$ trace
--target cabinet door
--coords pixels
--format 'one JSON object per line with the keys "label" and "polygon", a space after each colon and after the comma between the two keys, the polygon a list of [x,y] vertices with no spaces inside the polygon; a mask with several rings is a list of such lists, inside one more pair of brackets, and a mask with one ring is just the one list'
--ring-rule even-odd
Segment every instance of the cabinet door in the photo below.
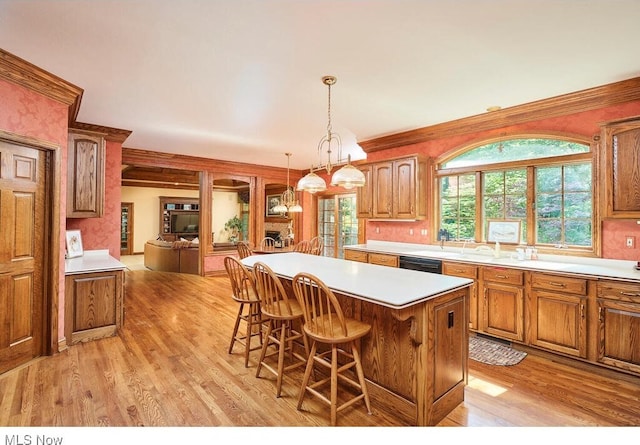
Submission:
{"label": "cabinet door", "polygon": [[393,213],[392,202],[392,196],[393,188],[392,184],[393,180],[393,162],[384,162],[382,163],[374,164],[372,170],[373,182],[375,185],[373,192],[373,218],[392,218]]}
{"label": "cabinet door", "polygon": [[370,264],[374,264],[386,266],[391,267],[398,267],[399,263],[399,258],[397,255],[374,253],[369,253],[368,257],[368,261]]}
{"label": "cabinet door", "polygon": [[364,166],[359,168],[365,177],[365,186],[356,188],[357,214],[358,218],[371,218],[373,215],[373,192],[375,185],[373,184],[372,165]]}
{"label": "cabinet door", "polygon": [[392,213],[394,218],[403,219],[416,219],[416,158],[411,158],[394,161],[393,166],[393,192],[392,196],[393,208]]}
{"label": "cabinet door", "polygon": [[362,262],[367,263],[368,261],[368,254],[369,253],[350,249],[344,249],[344,259],[347,260]]}
{"label": "cabinet door", "polygon": [[434,306],[434,359],[433,384],[434,400],[438,399],[457,385],[466,381],[466,365],[468,353],[468,345],[467,322],[465,315],[466,303],[464,294],[456,298]]}
{"label": "cabinet door", "polygon": [[67,210],[67,218],[78,218],[101,217],[103,213],[104,199],[104,138],[99,136],[77,133],[70,133],[68,143],[68,159]]}
{"label": "cabinet door", "polygon": [[598,310],[598,362],[624,370],[640,373],[640,304],[635,302],[597,298]]}
{"label": "cabinet door", "polygon": [[478,308],[477,285],[478,267],[474,265],[454,262],[443,262],[442,267],[442,273],[445,275],[455,276],[465,278],[469,278],[474,280],[474,284],[469,288],[469,329],[476,331],[479,329],[478,322]]}
{"label": "cabinet door", "polygon": [[640,119],[611,125],[604,127],[602,138],[605,144],[604,157],[604,166],[603,170],[605,177],[603,181],[603,187],[605,194],[605,212],[608,217],[636,218],[640,217]]}
{"label": "cabinet door", "polygon": [[71,344],[115,335],[122,323],[123,315],[123,270],[113,271],[67,275],[65,284],[66,290],[65,296],[68,300],[65,304],[66,308],[65,321],[66,328],[65,333],[67,340]]}
{"label": "cabinet door", "polygon": [[531,344],[551,350],[578,357],[586,358],[587,352],[587,340],[586,331],[587,327],[586,316],[586,297],[556,293],[540,290],[531,290]]}
{"label": "cabinet door", "polygon": [[485,282],[483,291],[484,295],[483,300],[483,323],[482,330],[489,334],[511,340],[524,341],[524,316],[523,312],[524,302],[523,289],[522,287],[490,282]]}

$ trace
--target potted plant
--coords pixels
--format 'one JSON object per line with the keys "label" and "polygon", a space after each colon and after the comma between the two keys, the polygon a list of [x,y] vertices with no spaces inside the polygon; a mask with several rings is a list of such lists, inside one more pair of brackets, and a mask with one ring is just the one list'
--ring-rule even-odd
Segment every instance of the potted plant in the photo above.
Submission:
{"label": "potted plant", "polygon": [[229,237],[229,241],[234,242],[234,243],[238,241],[238,236],[242,229],[242,221],[238,216],[234,216],[226,222],[224,227],[226,231],[230,233]]}

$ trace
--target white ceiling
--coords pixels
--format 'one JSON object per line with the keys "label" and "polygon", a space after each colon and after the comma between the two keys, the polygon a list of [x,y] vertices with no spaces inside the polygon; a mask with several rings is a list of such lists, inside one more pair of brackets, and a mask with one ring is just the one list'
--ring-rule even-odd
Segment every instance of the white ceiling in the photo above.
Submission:
{"label": "white ceiling", "polygon": [[327,87],[320,82],[323,75],[335,75],[338,80],[332,91],[332,124],[343,140],[344,152],[359,160],[366,156],[355,142],[484,113],[488,106],[498,105],[504,108],[640,76],[640,0],[159,0],[0,0],[0,47],[84,89],[78,121],[133,131],[123,146],[135,148],[286,167],[286,152],[291,152],[291,167],[305,169],[318,162],[317,145],[327,128]]}

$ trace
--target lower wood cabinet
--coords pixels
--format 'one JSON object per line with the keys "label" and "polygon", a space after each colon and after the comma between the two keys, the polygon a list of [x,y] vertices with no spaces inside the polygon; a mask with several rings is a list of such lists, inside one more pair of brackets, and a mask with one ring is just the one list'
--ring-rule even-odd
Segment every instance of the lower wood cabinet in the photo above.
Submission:
{"label": "lower wood cabinet", "polygon": [[65,284],[66,291],[65,333],[67,344],[74,344],[79,342],[114,336],[123,323],[124,313],[123,307],[124,283],[124,270],[114,270],[112,271],[97,272],[66,275]]}
{"label": "lower wood cabinet", "polygon": [[530,272],[531,288],[528,294],[528,311],[529,343],[536,346],[573,356],[587,358],[587,318],[588,280],[584,279],[534,272]]}
{"label": "lower wood cabinet", "polygon": [[392,267],[398,267],[399,263],[399,257],[396,255],[385,254],[375,253],[369,253],[368,257],[368,261],[370,264],[374,264]]}
{"label": "lower wood cabinet", "polygon": [[488,334],[511,340],[523,342],[524,338],[524,272],[520,270],[496,267],[483,267],[482,272],[482,285],[481,316],[480,330]]}
{"label": "lower wood cabinet", "polygon": [[[443,261],[442,274],[477,280],[469,289],[468,329],[503,339],[640,376],[640,284],[578,275],[568,275],[506,267],[488,266],[452,261]],[[397,267],[399,257],[395,255],[345,249],[344,254],[345,259]],[[446,374],[446,357],[437,361],[444,366],[441,376],[444,389],[449,386],[448,380],[455,381],[459,376]],[[443,308],[438,314],[438,329],[445,325],[444,317],[450,317],[451,308]],[[459,357],[452,355],[452,359],[455,363]],[[445,329],[440,335],[451,333]],[[454,312],[461,311],[458,307]]]}
{"label": "lower wood cabinet", "polygon": [[469,288],[469,329],[476,331],[479,329],[478,318],[478,301],[477,288],[478,266],[471,264],[452,262],[442,262],[442,273],[446,275],[472,279],[474,280],[474,284]]}
{"label": "lower wood cabinet", "polygon": [[600,281],[597,286],[598,330],[597,328],[598,355],[597,359],[600,363],[620,369],[633,372],[640,373],[640,285],[636,284],[611,281]]}
{"label": "lower wood cabinet", "polygon": [[368,255],[370,255],[366,252],[349,249],[345,249],[344,252],[344,259],[347,260],[362,262],[367,263],[368,261]]}
{"label": "lower wood cabinet", "polygon": [[344,259],[349,260],[374,264],[382,265],[392,267],[398,267],[399,263],[399,259],[398,255],[377,253],[359,251],[350,249],[344,249]]}

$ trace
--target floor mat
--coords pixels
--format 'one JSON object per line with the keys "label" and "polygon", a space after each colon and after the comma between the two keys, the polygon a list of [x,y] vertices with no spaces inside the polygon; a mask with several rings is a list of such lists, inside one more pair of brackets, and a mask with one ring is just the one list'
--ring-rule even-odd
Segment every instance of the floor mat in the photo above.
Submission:
{"label": "floor mat", "polygon": [[504,344],[477,336],[470,336],[469,343],[469,358],[486,364],[504,366],[509,366],[517,364],[528,354],[525,352],[516,350]]}

